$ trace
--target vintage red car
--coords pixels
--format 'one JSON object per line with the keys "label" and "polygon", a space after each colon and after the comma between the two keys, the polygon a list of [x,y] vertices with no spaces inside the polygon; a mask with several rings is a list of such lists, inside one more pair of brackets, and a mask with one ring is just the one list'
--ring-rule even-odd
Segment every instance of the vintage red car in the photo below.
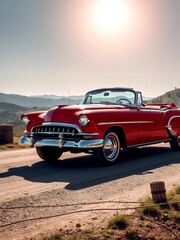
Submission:
{"label": "vintage red car", "polygon": [[94,154],[96,159],[105,165],[110,165],[115,163],[119,158],[120,152],[124,149],[163,142],[169,142],[172,150],[180,150],[180,110],[174,103],[150,104],[146,104],[143,100],[141,92],[133,90],[132,88],[104,88],[91,91],[86,94],[80,105],[75,105],[65,106],[59,105],[47,111],[26,113],[21,118],[26,125],[26,129],[23,136],[20,138],[19,143],[31,146],[35,146],[39,157],[47,161],[57,160],[65,151],[69,151],[73,153],[85,152]]}

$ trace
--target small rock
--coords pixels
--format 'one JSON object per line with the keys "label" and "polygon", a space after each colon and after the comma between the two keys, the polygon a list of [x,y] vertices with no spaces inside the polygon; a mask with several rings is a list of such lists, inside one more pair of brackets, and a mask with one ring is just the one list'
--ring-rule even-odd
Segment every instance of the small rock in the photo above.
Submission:
{"label": "small rock", "polygon": [[77,228],[80,228],[81,226],[80,222],[79,224],[78,222],[76,225]]}

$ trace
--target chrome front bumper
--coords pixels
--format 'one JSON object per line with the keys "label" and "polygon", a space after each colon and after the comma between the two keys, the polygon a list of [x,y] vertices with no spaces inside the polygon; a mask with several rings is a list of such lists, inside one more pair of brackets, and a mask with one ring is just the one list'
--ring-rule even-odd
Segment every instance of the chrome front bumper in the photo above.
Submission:
{"label": "chrome front bumper", "polygon": [[19,140],[19,144],[21,145],[25,145],[39,147],[46,146],[63,148],[67,148],[72,149],[70,148],[85,149],[89,149],[98,148],[103,146],[103,139],[86,140],[72,141],[73,140],[69,141],[64,139],[54,140],[56,139],[45,139],[39,140],[41,139],[36,140],[25,136],[22,136]]}

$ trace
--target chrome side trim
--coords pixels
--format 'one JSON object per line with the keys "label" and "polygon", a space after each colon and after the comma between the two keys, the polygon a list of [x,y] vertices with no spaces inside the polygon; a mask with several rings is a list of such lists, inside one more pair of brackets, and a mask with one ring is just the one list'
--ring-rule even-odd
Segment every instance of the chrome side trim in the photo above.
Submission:
{"label": "chrome side trim", "polygon": [[168,123],[166,127],[167,131],[169,135],[172,139],[176,139],[178,137],[177,132],[175,132],[172,128],[171,121],[175,118],[180,118],[180,116],[172,116],[168,121]]}
{"label": "chrome side trim", "polygon": [[43,125],[41,126],[60,126],[64,127],[62,126],[67,127],[71,127],[77,129],[78,132],[83,132],[81,130],[77,125],[73,124],[65,123],[51,122],[45,122],[41,124]]}
{"label": "chrome side trim", "polygon": [[154,121],[124,121],[122,122],[101,122],[97,124],[99,125],[103,125],[116,124],[114,125],[121,124],[141,124],[154,123]]}
{"label": "chrome side trim", "polygon": [[170,139],[167,139],[159,141],[145,143],[133,145],[128,146],[127,148],[141,147],[142,146],[151,145],[160,143],[165,142],[169,142],[172,140]]}
{"label": "chrome side trim", "polygon": [[168,121],[168,122],[167,126],[171,125],[171,121],[175,118],[180,118],[180,116],[178,115],[176,116],[172,116]]}

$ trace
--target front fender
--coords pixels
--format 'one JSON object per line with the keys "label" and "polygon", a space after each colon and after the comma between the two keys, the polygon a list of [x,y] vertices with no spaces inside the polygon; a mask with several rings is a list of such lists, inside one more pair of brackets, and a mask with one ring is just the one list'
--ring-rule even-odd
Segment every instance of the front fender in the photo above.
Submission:
{"label": "front fender", "polygon": [[31,131],[32,127],[37,126],[35,125],[40,125],[45,121],[44,118],[45,115],[47,111],[37,111],[39,112],[34,112],[26,113],[21,116],[21,120],[23,116],[24,116],[28,117],[29,121],[27,125],[26,126],[26,131],[29,132]]}

